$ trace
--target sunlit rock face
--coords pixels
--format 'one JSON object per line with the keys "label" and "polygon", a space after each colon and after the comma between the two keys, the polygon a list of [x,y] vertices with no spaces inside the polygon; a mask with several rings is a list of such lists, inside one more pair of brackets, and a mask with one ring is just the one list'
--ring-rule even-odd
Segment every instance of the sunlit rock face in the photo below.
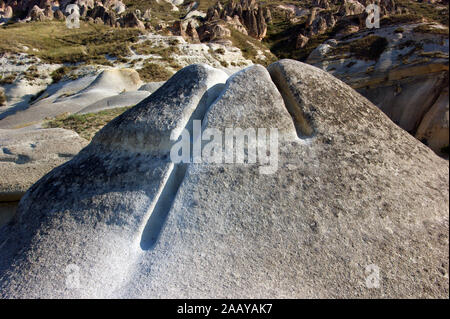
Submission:
{"label": "sunlit rock face", "polygon": [[327,41],[315,49],[308,58],[307,62],[329,72],[348,84],[375,104],[397,124],[435,151],[438,155],[448,158],[449,133],[449,108],[445,98],[448,94],[448,54],[449,50],[448,33],[445,35],[445,27],[436,24],[420,23],[412,23],[383,27],[379,29],[370,29],[338,40],[332,39]]}
{"label": "sunlit rock face", "polygon": [[[179,297],[213,298],[386,297],[446,297],[448,293],[448,260],[449,174],[448,163],[394,123],[377,107],[341,81],[319,69],[293,60],[282,60],[266,68],[256,65],[228,77],[222,72],[202,65],[193,65],[181,70],[149,97],[105,126],[79,155],[51,172],[30,188],[21,201],[16,218],[0,231],[0,290],[3,297]],[[168,154],[185,130],[192,133],[194,120],[202,120],[202,133],[240,128],[244,130],[255,128],[277,129],[276,148],[269,151],[274,170],[261,170],[261,163],[207,162],[174,163]]]}

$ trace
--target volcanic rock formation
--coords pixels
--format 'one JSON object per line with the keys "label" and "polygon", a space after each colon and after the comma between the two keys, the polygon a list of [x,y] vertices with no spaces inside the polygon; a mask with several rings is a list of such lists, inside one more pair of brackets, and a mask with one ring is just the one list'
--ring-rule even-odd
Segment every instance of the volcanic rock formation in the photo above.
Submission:
{"label": "volcanic rock formation", "polygon": [[[222,297],[287,298],[310,297],[446,297],[448,293],[448,264],[449,172],[448,163],[396,125],[374,105],[347,85],[320,69],[291,60],[282,60],[266,68],[256,64],[227,78],[223,72],[201,65],[192,65],[181,70],[152,95],[105,126],[75,158],[52,171],[31,187],[22,199],[15,219],[0,231],[0,290],[2,297]],[[278,141],[276,169],[272,174],[261,173],[261,163],[226,164],[207,162],[174,164],[168,156],[171,148],[180,136],[192,131],[192,121],[203,120],[203,133],[230,128],[278,128]],[[366,285],[367,269],[379,270],[379,289],[371,289]],[[66,279],[75,270],[78,281]],[[214,152],[224,151],[221,145]]]}

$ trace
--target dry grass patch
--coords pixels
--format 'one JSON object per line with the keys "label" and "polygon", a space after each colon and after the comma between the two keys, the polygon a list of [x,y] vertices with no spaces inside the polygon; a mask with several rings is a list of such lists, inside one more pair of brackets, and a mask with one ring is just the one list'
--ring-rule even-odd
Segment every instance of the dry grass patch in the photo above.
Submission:
{"label": "dry grass patch", "polygon": [[141,79],[146,82],[152,82],[165,81],[169,79],[173,74],[161,65],[154,63],[148,63],[148,62],[144,64],[143,68],[142,68],[136,71],[139,73]]}
{"label": "dry grass patch", "polygon": [[47,128],[61,128],[68,129],[74,131],[84,138],[90,141],[98,131],[106,125],[110,121],[124,112],[131,107],[124,107],[120,108],[116,108],[108,110],[104,110],[96,113],[89,113],[80,115],[78,114],[63,114],[45,122],[43,126]]}
{"label": "dry grass patch", "polygon": [[[17,23],[0,27],[0,54],[7,52],[17,53],[22,52],[37,56],[45,61],[49,63],[70,63],[89,62],[94,63],[98,62],[103,63],[108,63],[104,56],[122,57],[130,54],[128,47],[131,42],[137,41],[137,37],[141,34],[141,30],[129,28],[117,29],[102,25],[97,25],[81,22],[81,27],[78,29],[68,29],[64,22],[54,21],[49,22]],[[30,50],[26,51],[22,46],[27,46]],[[30,49],[36,49],[39,51],[33,51]]]}

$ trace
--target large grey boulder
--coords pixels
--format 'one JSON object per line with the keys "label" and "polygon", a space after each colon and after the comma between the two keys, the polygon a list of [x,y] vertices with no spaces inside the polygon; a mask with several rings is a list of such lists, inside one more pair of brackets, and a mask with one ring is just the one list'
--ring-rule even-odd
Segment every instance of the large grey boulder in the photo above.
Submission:
{"label": "large grey boulder", "polygon": [[[203,164],[190,166],[179,189],[156,247],[141,257],[139,271],[122,291],[125,296],[164,297],[272,298],[379,297],[447,297],[448,287],[448,164],[393,123],[371,103],[339,80],[313,67],[294,61],[284,60],[270,66],[269,70],[295,120],[295,128],[289,116],[266,71],[260,66],[251,67],[230,78],[225,91],[207,113],[206,128],[247,127],[278,127],[280,131],[278,172],[263,176],[256,165],[219,165]],[[371,281],[378,270],[380,281]]]}
{"label": "large grey boulder", "polygon": [[[216,98],[227,78],[225,73],[204,65],[192,65],[179,72],[158,91],[105,126],[94,138],[91,143],[71,161],[52,171],[31,188],[22,199],[15,219],[0,232],[0,284],[2,297],[113,297],[116,289],[122,285],[132,273],[133,263],[141,252],[139,244],[141,232],[167,181],[178,178],[179,172],[169,160],[170,137],[176,140],[182,129],[198,115],[197,110],[204,110]],[[66,271],[70,271],[75,267],[82,267],[82,289],[71,289],[66,284]]]}
{"label": "large grey boulder", "polygon": [[[21,201],[17,218],[0,232],[0,290],[3,297],[249,297],[260,298],[337,297],[448,297],[448,238],[449,196],[448,163],[389,120],[377,107],[339,80],[316,68],[296,61],[282,60],[265,69],[261,66],[252,66],[230,77],[224,88],[220,84],[225,77],[217,71],[194,65],[181,70],[160,89],[138,105],[115,119],[97,134],[90,145],[71,161],[54,170],[31,188]],[[167,157],[169,149],[184,127],[191,129],[190,120],[204,118],[203,129],[256,128],[278,128],[278,147],[276,169],[272,174],[261,173],[261,163],[227,164],[198,163],[173,165]]]}

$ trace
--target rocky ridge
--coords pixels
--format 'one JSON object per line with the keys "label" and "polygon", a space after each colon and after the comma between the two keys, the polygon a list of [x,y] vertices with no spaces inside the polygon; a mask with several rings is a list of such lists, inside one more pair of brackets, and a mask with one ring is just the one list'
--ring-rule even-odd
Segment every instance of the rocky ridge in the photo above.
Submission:
{"label": "rocky ridge", "polygon": [[[52,171],[31,187],[22,199],[16,217],[0,233],[0,291],[4,298],[157,297],[185,298],[226,297],[280,298],[379,297],[401,298],[422,297],[445,298],[448,294],[448,203],[448,163],[389,120],[377,107],[338,79],[315,67],[291,60],[282,60],[266,68],[254,65],[228,77],[222,72],[203,65],[195,65],[182,69],[156,92],[105,126],[87,147],[72,160]],[[254,127],[278,128],[278,158],[276,174],[261,174],[259,164],[226,164],[206,162],[174,165],[168,158],[169,149],[186,127],[191,132],[193,119],[203,119],[203,129],[237,127],[244,129]],[[367,267],[376,265],[380,272],[380,284],[376,290],[367,286]],[[67,285],[66,270],[78,270],[80,281],[75,285]]]}
{"label": "rocky ridge", "polygon": [[320,45],[308,57],[307,62],[331,73],[351,86],[374,103],[396,123],[401,127],[430,147],[441,156],[448,157],[448,146],[449,112],[447,99],[448,91],[448,55],[449,49],[448,34],[444,33],[445,29],[438,24],[418,23],[389,26],[374,30],[362,32],[340,39],[331,39]]}

